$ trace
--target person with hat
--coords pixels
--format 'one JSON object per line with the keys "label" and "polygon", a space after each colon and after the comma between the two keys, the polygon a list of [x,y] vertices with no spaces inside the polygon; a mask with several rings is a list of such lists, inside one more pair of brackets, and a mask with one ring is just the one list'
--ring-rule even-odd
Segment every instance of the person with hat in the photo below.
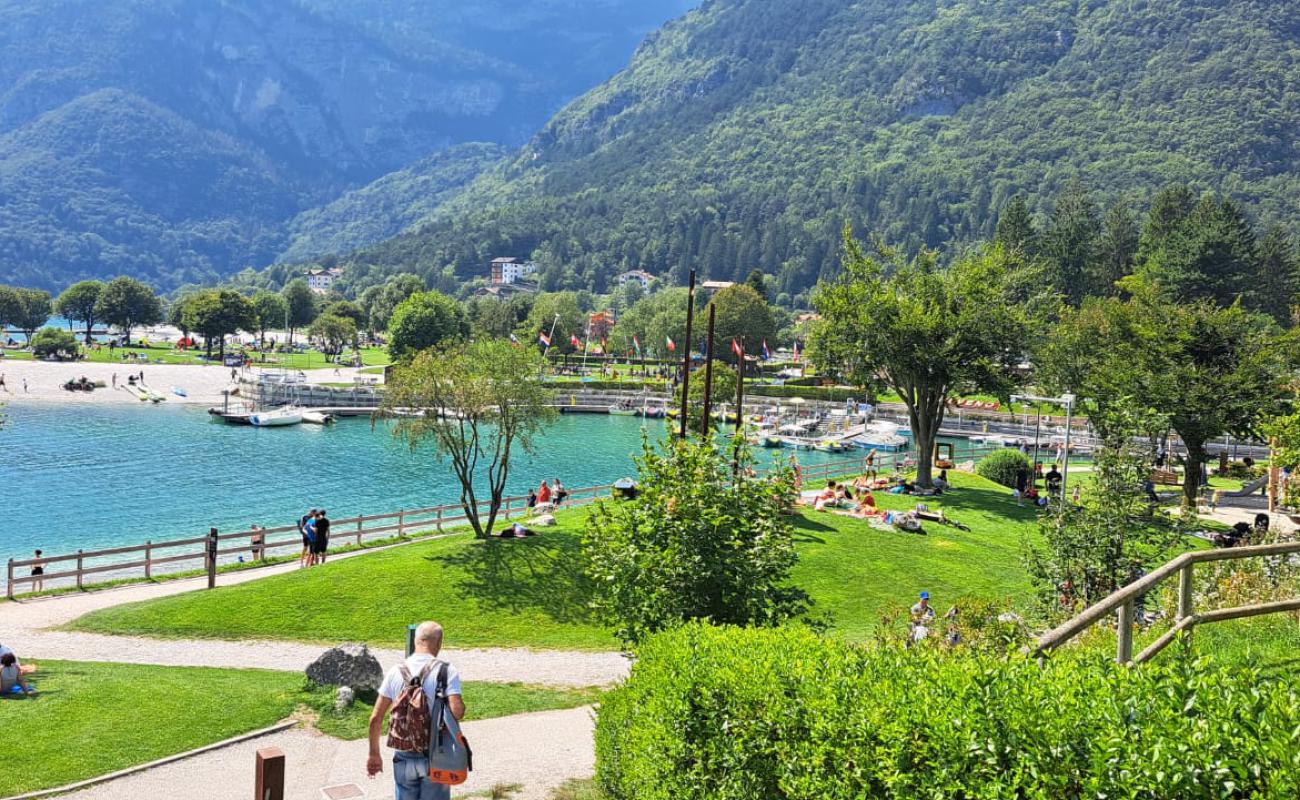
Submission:
{"label": "person with hat", "polygon": [[922,591],[919,596],[919,601],[911,607],[911,615],[914,623],[919,623],[923,624],[934,619],[936,615],[929,602],[930,598],[928,591]]}

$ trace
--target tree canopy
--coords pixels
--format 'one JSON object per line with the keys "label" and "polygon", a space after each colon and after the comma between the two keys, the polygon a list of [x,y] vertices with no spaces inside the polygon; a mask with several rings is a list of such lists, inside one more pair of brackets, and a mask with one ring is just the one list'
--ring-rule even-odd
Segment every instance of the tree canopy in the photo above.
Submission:
{"label": "tree canopy", "polygon": [[152,287],[136,279],[124,275],[110,280],[104,287],[96,305],[96,315],[107,323],[119,327],[129,341],[134,327],[155,325],[163,321],[163,310],[161,301]]}
{"label": "tree canopy", "polygon": [[389,326],[388,350],[396,360],[410,360],[418,353],[445,343],[466,337],[469,333],[468,318],[462,306],[454,299],[435,291],[416,293],[400,303],[394,311]]}
{"label": "tree canopy", "polygon": [[85,342],[89,345],[92,341],[92,333],[95,323],[98,318],[96,309],[100,298],[105,288],[105,283],[95,280],[89,280],[76,283],[64,290],[54,301],[54,312],[69,320],[81,322],[85,325]]}

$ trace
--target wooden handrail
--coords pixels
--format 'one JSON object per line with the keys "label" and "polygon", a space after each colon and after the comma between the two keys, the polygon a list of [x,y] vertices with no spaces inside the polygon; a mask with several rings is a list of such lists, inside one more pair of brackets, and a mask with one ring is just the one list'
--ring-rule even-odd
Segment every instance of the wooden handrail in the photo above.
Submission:
{"label": "wooden handrail", "polygon": [[[1300,599],[1288,600],[1195,613],[1193,608],[1192,583],[1194,566],[1199,563],[1285,555],[1300,553],[1300,541],[1275,544],[1195,551],[1182,554],[1138,580],[1121,588],[1086,609],[1070,620],[1042,635],[1037,642],[1037,654],[1042,658],[1076,637],[1112,613],[1119,613],[1117,623],[1119,632],[1116,661],[1122,664],[1131,662],[1142,663],[1152,658],[1182,633],[1188,632],[1198,624],[1300,610]],[[1151,591],[1177,572],[1180,576],[1180,595],[1175,626],[1134,657],[1131,650],[1133,615],[1131,611],[1137,599]]]}

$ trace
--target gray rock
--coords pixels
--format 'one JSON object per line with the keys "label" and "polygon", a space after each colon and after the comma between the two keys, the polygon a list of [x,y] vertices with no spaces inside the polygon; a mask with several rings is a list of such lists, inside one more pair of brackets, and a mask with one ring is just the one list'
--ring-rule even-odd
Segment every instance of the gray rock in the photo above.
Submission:
{"label": "gray rock", "polygon": [[306,669],[306,675],[310,680],[319,685],[345,686],[363,690],[377,690],[383,679],[383,670],[377,658],[371,654],[366,645],[349,643],[332,648],[324,653]]}
{"label": "gray rock", "polygon": [[335,706],[336,711],[342,711],[351,706],[355,699],[355,692],[351,687],[345,686],[339,686],[336,693]]}
{"label": "gray rock", "polygon": [[557,524],[556,517],[552,514],[542,514],[528,521],[528,525],[536,527],[551,527]]}

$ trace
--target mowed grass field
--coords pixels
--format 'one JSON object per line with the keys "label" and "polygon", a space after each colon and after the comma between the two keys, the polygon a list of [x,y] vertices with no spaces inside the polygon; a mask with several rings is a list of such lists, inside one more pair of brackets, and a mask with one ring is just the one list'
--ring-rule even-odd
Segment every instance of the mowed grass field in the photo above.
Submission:
{"label": "mowed grass field", "polygon": [[[0,722],[6,741],[0,761],[0,795],[7,796],[63,785],[169,756],[272,725],[304,707],[320,714],[315,726],[325,733],[345,740],[364,737],[371,705],[360,701],[341,713],[333,711],[334,691],[330,688],[309,688],[304,677],[297,673],[251,670],[166,667],[123,664],[45,661],[32,679],[37,695],[0,700]],[[469,682],[463,686],[468,720],[493,718],[528,712],[575,707],[596,701],[599,691]]]}
{"label": "mowed grass field", "polygon": [[[116,634],[175,638],[272,639],[332,643],[351,639],[389,648],[403,646],[406,622],[436,618],[448,628],[448,647],[519,647],[611,651],[619,646],[608,628],[593,617],[588,605],[592,590],[582,572],[580,537],[588,512],[578,509],[560,514],[560,525],[530,539],[475,542],[467,534],[412,545],[227,588],[198,592],[99,611],[71,623],[74,629]],[[971,528],[970,532],[926,522],[927,535],[875,530],[865,521],[808,509],[796,519],[800,560],[792,579],[816,600],[815,614],[828,619],[833,629],[853,639],[867,638],[886,610],[913,603],[918,592],[926,589],[941,608],[964,596],[1024,599],[1030,584],[1020,562],[1021,542],[1037,533],[1034,510],[1017,507],[1006,490],[972,475],[954,475],[958,489],[941,497],[921,499]],[[880,507],[897,510],[914,508],[919,498],[878,494]]]}

